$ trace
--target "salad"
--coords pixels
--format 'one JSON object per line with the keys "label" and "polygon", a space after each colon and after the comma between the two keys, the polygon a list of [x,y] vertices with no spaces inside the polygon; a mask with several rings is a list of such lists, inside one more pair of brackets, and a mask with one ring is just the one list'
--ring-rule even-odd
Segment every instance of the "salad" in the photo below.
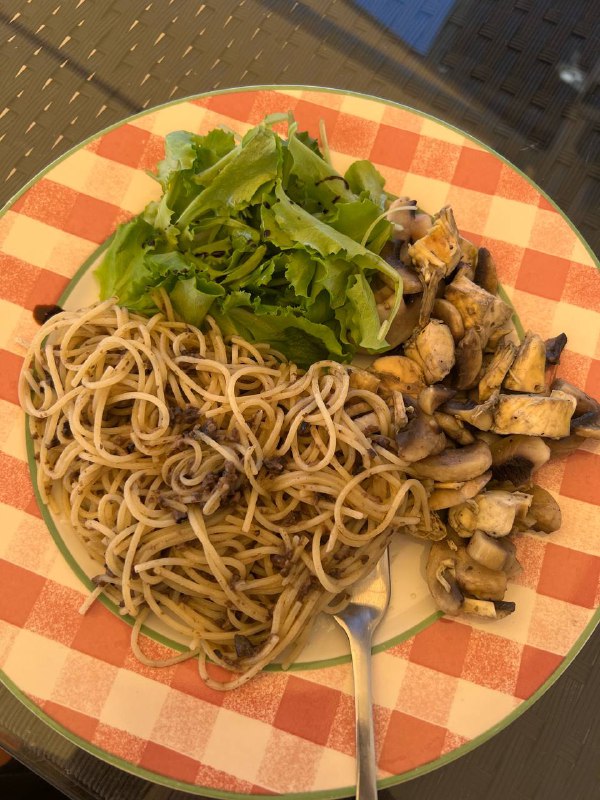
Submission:
{"label": "salad", "polygon": [[[127,223],[119,227],[97,271],[101,299],[116,298],[121,305],[148,316],[156,311],[155,290],[163,288],[180,318],[198,327],[209,312],[226,334],[237,333],[251,341],[265,341],[303,367],[325,357],[349,362],[358,351],[376,354],[392,347],[386,335],[402,303],[402,276],[381,254],[394,229],[387,212],[395,198],[385,191],[383,178],[369,161],[356,161],[341,176],[308,133],[298,131],[292,115],[271,115],[240,139],[228,130],[216,129],[204,135],[177,130],[166,137],[166,153],[154,176],[163,189],[161,198]],[[276,132],[275,124],[288,122],[285,139]],[[383,289],[388,301],[383,305],[376,296]]]}

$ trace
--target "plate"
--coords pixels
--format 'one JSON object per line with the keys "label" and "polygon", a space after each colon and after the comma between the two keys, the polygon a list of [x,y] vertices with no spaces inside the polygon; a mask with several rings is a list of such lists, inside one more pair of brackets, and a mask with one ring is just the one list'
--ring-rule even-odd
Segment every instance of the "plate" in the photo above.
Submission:
{"label": "plate", "polygon": [[[108,604],[96,603],[84,617],[77,613],[96,571],[79,550],[66,526],[37,505],[15,389],[27,342],[37,328],[30,312],[36,303],[60,302],[75,308],[97,299],[92,267],[116,225],[141,210],[160,188],[147,174],[162,156],[165,134],[180,127],[203,133],[220,124],[242,133],[271,112],[293,110],[301,128],[316,134],[324,119],[335,166],[342,171],[355,159],[370,158],[382,173],[391,192],[409,195],[430,211],[452,204],[461,234],[494,253],[505,293],[526,325],[546,337],[566,330],[570,341],[559,374],[600,397],[600,279],[597,262],[576,230],[540,189],[500,156],[459,130],[417,111],[373,97],[310,87],[252,87],[196,96],[133,116],[80,145],[40,174],[7,206],[0,221],[0,370],[0,503],[0,678],[35,713],[82,748],[145,779],[207,796],[240,794],[343,797],[354,793],[354,727],[351,670],[345,639],[329,620],[322,624],[299,662],[286,673],[276,666],[235,692],[219,693],[204,687],[193,661],[158,670],[139,665],[129,650],[130,627]],[[586,441],[569,459],[556,459],[539,472],[539,482],[559,498],[565,524],[552,536],[523,535],[517,545],[523,572],[511,585],[507,598],[517,603],[516,614],[491,624],[442,619],[429,600],[423,577],[424,547],[407,539],[395,543],[393,608],[378,632],[373,665],[376,731],[380,787],[393,785],[442,765],[486,740],[529,707],[568,665],[598,622],[600,559],[600,446]],[[148,630],[144,645],[151,654],[163,655],[174,645],[160,630]]]}

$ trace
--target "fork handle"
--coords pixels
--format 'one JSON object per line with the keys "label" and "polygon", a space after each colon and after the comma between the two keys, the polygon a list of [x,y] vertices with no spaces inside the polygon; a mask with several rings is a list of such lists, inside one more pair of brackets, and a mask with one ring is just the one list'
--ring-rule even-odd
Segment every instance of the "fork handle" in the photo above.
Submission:
{"label": "fork handle", "polygon": [[353,668],[355,703],[356,735],[356,794],[357,800],[377,800],[377,772],[374,735],[371,678],[371,646],[372,634],[371,630],[353,631],[352,628],[344,625],[350,644]]}

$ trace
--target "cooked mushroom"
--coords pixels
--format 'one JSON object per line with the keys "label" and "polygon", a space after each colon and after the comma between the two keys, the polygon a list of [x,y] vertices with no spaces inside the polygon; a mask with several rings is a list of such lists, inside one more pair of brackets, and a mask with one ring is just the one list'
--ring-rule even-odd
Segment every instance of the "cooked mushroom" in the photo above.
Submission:
{"label": "cooked mushroom", "polygon": [[562,522],[562,517],[560,507],[554,498],[549,492],[538,485],[534,485],[531,490],[532,500],[525,522],[536,530],[546,533],[551,533],[560,529]]}
{"label": "cooked mushroom", "polygon": [[564,348],[567,343],[567,337],[565,333],[561,333],[555,337],[545,340],[546,364],[549,365],[556,365],[560,363],[560,357]]}
{"label": "cooked mushroom", "polygon": [[427,414],[431,415],[444,403],[451,399],[456,393],[456,391],[440,384],[434,384],[425,388],[419,393],[418,400],[419,407]]}
{"label": "cooked mushroom", "polygon": [[559,391],[571,396],[575,399],[576,403],[574,415],[576,417],[592,412],[600,411],[600,403],[582,390],[568,382],[562,379],[556,379],[552,382],[551,389]]}
{"label": "cooked mushroom", "polygon": [[396,441],[398,449],[398,456],[408,463],[419,461],[433,454],[437,454],[443,451],[446,445],[446,439],[434,418],[427,415],[416,408],[414,417],[409,421],[407,426],[396,434]]}
{"label": "cooked mushroom", "polygon": [[458,418],[440,411],[433,413],[436,421],[445,434],[460,445],[465,446],[475,443],[475,437],[465,426],[463,422]]}
{"label": "cooked mushroom", "polygon": [[360,431],[364,433],[369,432],[381,432],[379,418],[375,412],[371,412],[357,417],[353,419],[354,424],[358,427]]}
{"label": "cooked mushroom", "polygon": [[429,553],[426,568],[426,576],[429,589],[433,599],[440,610],[447,614],[454,616],[459,613],[463,600],[463,596],[457,582],[455,572],[456,562],[453,552],[445,541],[432,543]]}
{"label": "cooked mushroom", "polygon": [[380,254],[383,259],[398,272],[402,280],[402,288],[404,296],[418,294],[423,291],[423,284],[417,272],[410,264],[407,252],[405,261],[402,257],[402,249],[398,241],[388,241],[384,246]]}
{"label": "cooked mushroom", "polygon": [[411,224],[416,212],[417,201],[405,196],[401,196],[393,200],[390,204],[387,211],[386,216],[393,226],[393,232],[395,240],[404,240],[409,238]]}
{"label": "cooked mushroom", "polygon": [[[408,339],[416,327],[419,316],[420,296],[408,302],[401,298],[400,305],[396,315],[387,328],[385,335],[386,340],[390,347],[396,347]],[[387,286],[379,288],[374,295],[379,319],[382,324],[387,321],[395,302],[396,294],[392,287]]]}
{"label": "cooked mushroom", "polygon": [[480,564],[471,558],[464,546],[459,546],[456,551],[455,556],[456,563],[455,572],[457,582],[463,594],[481,599],[492,600],[502,600],[506,592],[507,586],[507,576],[504,571],[492,570]]}
{"label": "cooked mushroom", "polygon": [[448,327],[443,323],[437,320],[430,320],[425,327],[415,333],[404,345],[404,355],[415,361],[421,368],[426,382],[432,384],[441,381],[450,371],[454,365],[455,358],[454,353],[454,343],[452,335]]}
{"label": "cooked mushroom", "polygon": [[408,423],[408,417],[404,400],[402,393],[397,391],[392,391],[391,396],[391,407],[393,423],[396,431],[398,431],[406,427]]}
{"label": "cooked mushroom", "polygon": [[478,330],[474,328],[470,328],[456,347],[456,357],[457,376],[455,384],[458,389],[468,389],[472,387],[476,384],[481,370],[483,357],[482,348],[482,344]]}
{"label": "cooked mushroom", "polygon": [[467,552],[474,560],[492,570],[504,570],[508,563],[514,561],[514,545],[505,539],[492,538],[487,534],[480,530],[475,530],[467,546]]}
{"label": "cooked mushroom", "polygon": [[499,393],[495,392],[485,402],[478,404],[472,401],[464,401],[451,400],[444,405],[441,410],[447,413],[451,414],[464,421],[481,431],[489,431],[493,424],[494,420],[494,412],[497,405]]}
{"label": "cooked mushroom", "polygon": [[575,418],[571,422],[571,431],[582,438],[600,439],[600,410],[596,411],[592,411]]}
{"label": "cooked mushroom", "polygon": [[548,446],[541,437],[522,435],[510,435],[501,438],[490,445],[492,456],[492,473],[495,480],[502,483],[509,482],[518,488],[529,483],[533,474],[550,459],[551,454]]}
{"label": "cooked mushroom", "polygon": [[426,235],[416,241],[408,249],[409,256],[421,276],[424,286],[424,291],[419,323],[423,327],[429,320],[440,282],[456,267],[460,259],[459,235],[452,211],[450,207],[444,207],[435,218],[432,226]]}
{"label": "cooked mushroom", "polygon": [[488,249],[483,247],[478,250],[477,264],[474,276],[474,282],[491,294],[496,295],[498,291],[499,285],[495,263],[493,258]]}
{"label": "cooked mushroom", "polygon": [[478,249],[471,241],[460,235],[459,240],[459,244],[461,251],[461,257],[458,268],[463,268],[466,275],[473,281],[478,261]]}
{"label": "cooked mushroom", "polygon": [[524,517],[532,501],[530,495],[519,492],[510,492],[502,490],[494,489],[482,493],[461,505],[451,508],[448,514],[448,522],[461,537],[470,538],[477,529],[495,538],[508,535],[513,528],[517,514]]}
{"label": "cooked mushroom", "polygon": [[396,390],[415,398],[425,386],[425,379],[421,367],[413,360],[405,356],[383,356],[374,361],[371,368],[381,380],[383,386],[389,390]]}
{"label": "cooked mushroom", "polygon": [[517,350],[516,346],[511,342],[504,342],[499,346],[479,382],[478,387],[478,393],[479,401],[483,402],[491,397],[494,392],[499,389],[515,357]]}
{"label": "cooked mushroom", "polygon": [[426,236],[432,224],[432,217],[426,213],[420,212],[415,214],[410,224],[409,229],[410,239],[414,242]]}
{"label": "cooked mushroom", "polygon": [[504,325],[511,318],[511,308],[498,297],[486,291],[462,274],[458,276],[447,286],[444,297],[457,308],[461,315],[465,329],[477,328],[484,348],[492,331]]}
{"label": "cooked mushroom", "polygon": [[540,336],[528,331],[509,369],[504,382],[504,387],[508,390],[527,393],[542,393],[545,389],[546,347]]}
{"label": "cooked mushroom", "polygon": [[448,449],[436,455],[431,455],[411,465],[410,472],[419,478],[428,478],[441,482],[454,481],[463,482],[481,475],[491,467],[491,454],[488,446],[481,441],[474,444],[460,448]]}
{"label": "cooked mushroom", "polygon": [[349,388],[366,390],[372,392],[376,392],[381,380],[370,371],[353,366],[348,367],[349,377]]}
{"label": "cooked mushroom", "polygon": [[429,497],[429,508],[432,510],[438,510],[447,509],[460,504],[471,498],[475,497],[485,486],[490,480],[492,475],[491,471],[487,471],[473,479],[462,482],[455,482],[435,483],[433,490]]}
{"label": "cooked mushroom", "polygon": [[472,615],[492,619],[502,619],[513,613],[516,607],[516,603],[509,601],[497,600],[493,601],[487,600],[482,600],[475,598],[465,597],[461,609],[463,614]]}
{"label": "cooked mushroom", "polygon": [[571,417],[576,403],[574,398],[560,391],[552,391],[549,396],[530,394],[507,395],[494,393],[488,400],[478,405],[471,403],[462,403],[452,400],[443,406],[442,410],[456,416],[481,430],[504,434],[521,434],[551,438],[560,438],[569,435]]}
{"label": "cooked mushroom", "polygon": [[571,418],[576,405],[575,399],[561,391],[552,391],[550,396],[545,396],[532,394],[502,395],[498,396],[498,403],[494,412],[494,420],[491,430],[498,433],[505,434],[515,433],[552,438],[559,438],[569,435]]}
{"label": "cooked mushroom", "polygon": [[440,320],[448,326],[452,334],[455,343],[459,342],[463,337],[465,332],[462,318],[457,308],[448,301],[442,298],[437,298],[433,304],[432,317]]}

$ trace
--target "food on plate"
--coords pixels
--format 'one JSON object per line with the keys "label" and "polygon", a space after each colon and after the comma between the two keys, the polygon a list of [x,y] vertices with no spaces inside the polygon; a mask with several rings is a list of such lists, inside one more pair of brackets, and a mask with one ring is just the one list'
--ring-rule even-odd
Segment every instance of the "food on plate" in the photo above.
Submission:
{"label": "food on plate", "polygon": [[[234,335],[225,342],[215,322],[208,317],[204,331],[160,313],[146,319],[108,302],[81,311],[57,313],[41,328],[31,346],[21,375],[20,396],[28,416],[36,455],[38,488],[44,501],[69,522],[100,568],[92,598],[105,592],[135,619],[132,644],[139,659],[146,660],[136,639],[149,611],[187,640],[190,649],[165,664],[198,654],[201,674],[215,688],[235,689],[276,657],[292,661],[309,634],[312,621],[321,610],[335,611],[346,600],[345,591],[373,568],[394,531],[409,526],[427,537],[430,526],[426,492],[419,480],[410,477],[397,454],[394,437],[400,422],[394,396],[380,397],[377,378],[362,386],[362,373],[332,361],[315,362],[305,373],[266,345],[253,345]],[[205,658],[241,674],[223,685],[207,674]]]}
{"label": "food on plate", "polygon": [[[283,116],[270,117],[239,140],[226,131],[169,134],[157,175],[164,194],[116,233],[97,271],[103,303],[77,312],[44,306],[37,318],[46,321],[29,350],[20,380],[21,403],[30,417],[41,497],[69,520],[103,570],[90,600],[105,592],[135,619],[132,647],[144,661],[137,635],[150,612],[187,639],[190,649],[165,664],[198,654],[201,676],[215,688],[234,689],[276,658],[290,663],[303,646],[317,613],[338,611],[353,583],[369,571],[392,536],[402,532],[431,542],[425,577],[437,608],[448,614],[503,619],[516,609],[505,597],[510,579],[519,573],[516,542],[522,533],[551,533],[561,527],[561,512],[555,498],[535,481],[537,472],[553,455],[571,452],[585,437],[600,438],[600,403],[556,375],[567,335],[546,340],[529,330],[519,340],[509,304],[502,298],[494,256],[461,236],[450,206],[428,216],[412,198],[391,196],[372,164],[358,160],[341,177],[290,117],[286,140],[273,130]],[[240,673],[224,685],[209,676],[206,659]]]}

